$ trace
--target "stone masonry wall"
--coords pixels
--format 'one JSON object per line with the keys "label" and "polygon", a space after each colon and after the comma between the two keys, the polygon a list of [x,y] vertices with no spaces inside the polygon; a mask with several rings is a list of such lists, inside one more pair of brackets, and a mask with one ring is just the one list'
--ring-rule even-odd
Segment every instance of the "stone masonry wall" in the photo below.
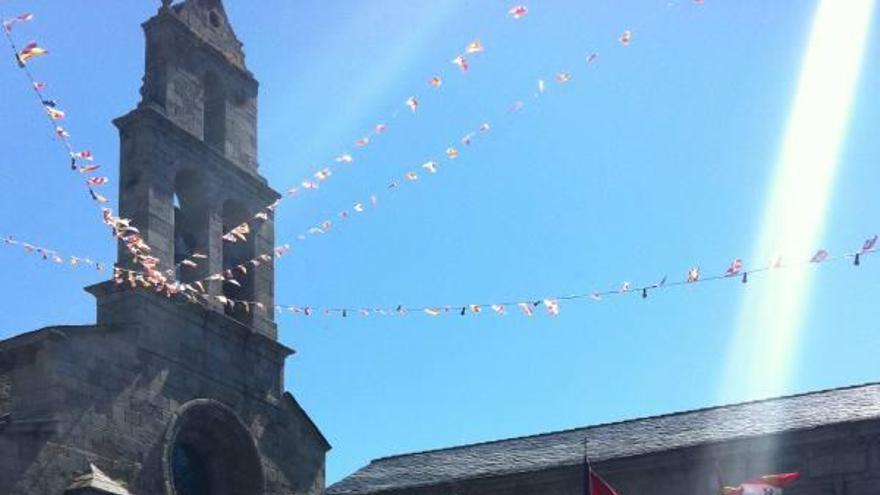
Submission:
{"label": "stone masonry wall", "polygon": [[290,494],[319,495],[323,490],[324,455],[328,446],[291,396],[281,393],[284,359],[289,351],[265,338],[228,328],[193,308],[181,307],[146,293],[143,298],[131,297],[140,308],[124,307],[130,318],[143,322],[63,329],[53,338],[45,338],[25,348],[3,353],[38,357],[34,359],[25,358],[13,370],[14,401],[11,408],[12,421],[0,434],[0,492],[5,495],[58,494],[91,462],[115,478],[125,482],[133,494],[165,494],[163,471],[165,434],[176,411],[193,399],[208,398],[222,403],[235,412],[256,442],[266,482],[266,494]]}

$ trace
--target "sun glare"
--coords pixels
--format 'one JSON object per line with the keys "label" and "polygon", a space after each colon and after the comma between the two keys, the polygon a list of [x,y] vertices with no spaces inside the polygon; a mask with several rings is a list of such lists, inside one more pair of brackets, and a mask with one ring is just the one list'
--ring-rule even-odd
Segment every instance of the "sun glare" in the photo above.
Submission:
{"label": "sun glare", "polygon": [[[841,145],[846,136],[874,7],[874,0],[821,0],[816,8],[809,40],[804,53],[798,85],[765,206],[751,262],[756,265],[768,265],[777,255],[789,260],[809,258],[818,248],[823,237],[830,198],[833,192]],[[785,393],[798,350],[800,331],[811,292],[812,270],[792,270],[763,280],[748,287],[743,298],[738,324],[728,355],[725,383],[721,390],[723,401],[766,397]]]}

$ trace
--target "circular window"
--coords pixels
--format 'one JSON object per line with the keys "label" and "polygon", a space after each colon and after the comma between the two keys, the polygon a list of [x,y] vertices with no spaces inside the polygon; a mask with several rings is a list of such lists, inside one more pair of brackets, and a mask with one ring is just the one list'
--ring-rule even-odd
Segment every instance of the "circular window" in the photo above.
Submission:
{"label": "circular window", "polygon": [[250,495],[263,492],[263,476],[259,453],[249,432],[233,411],[218,402],[210,400],[195,400],[184,405],[174,419],[166,437],[164,452],[164,472],[166,483],[166,492],[170,495]]}
{"label": "circular window", "polygon": [[220,18],[216,11],[211,11],[209,15],[209,20],[211,25],[215,28],[219,28],[220,26]]}

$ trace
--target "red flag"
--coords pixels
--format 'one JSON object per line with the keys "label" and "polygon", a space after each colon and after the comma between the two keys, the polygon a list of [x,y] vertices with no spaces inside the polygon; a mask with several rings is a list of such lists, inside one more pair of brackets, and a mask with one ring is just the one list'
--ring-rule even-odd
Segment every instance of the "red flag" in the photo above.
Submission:
{"label": "red flag", "polygon": [[524,17],[528,14],[528,8],[523,5],[518,5],[511,8],[508,12],[509,15],[515,19],[520,19]]}
{"label": "red flag", "polygon": [[878,236],[876,234],[875,236],[865,241],[862,248],[862,253],[866,253],[874,250],[877,244],[878,240]]}
{"label": "red flag", "polygon": [[824,250],[820,250],[811,258],[810,262],[813,263],[821,263],[827,260],[829,256],[829,252],[823,249]]}
{"label": "red flag", "polygon": [[796,472],[794,473],[785,473],[763,476],[747,481],[736,487],[722,487],[722,495],[740,495],[765,494],[774,495],[782,493],[782,489],[787,487],[794,483],[801,475]]}
{"label": "red flag", "polygon": [[94,159],[92,152],[86,150],[78,152],[72,152],[71,157],[78,160],[93,161]]}
{"label": "red flag", "polygon": [[532,305],[529,303],[519,303],[518,305],[524,315],[530,317],[534,315],[534,311]]}
{"label": "red flag", "polygon": [[469,65],[467,59],[463,55],[458,55],[454,60],[453,58],[452,63],[456,65],[460,68],[462,72],[467,72],[469,69]]}
{"label": "red flag", "polygon": [[801,473],[795,472],[793,473],[785,473],[762,476],[762,477],[752,480],[746,483],[753,484],[764,484],[778,488],[785,488],[792,484],[799,479]]}
{"label": "red flag", "polygon": [[109,182],[109,178],[105,177],[91,177],[86,180],[87,185],[92,186],[100,186],[105,185]]}
{"label": "red flag", "polygon": [[590,482],[587,495],[618,495],[616,491],[605,481],[598,475],[590,470]]}
{"label": "red flag", "polygon": [[3,27],[7,32],[11,32],[13,27],[17,24],[28,22],[33,19],[33,14],[27,13],[18,16],[14,18],[3,21]]}
{"label": "red flag", "polygon": [[739,274],[743,267],[743,262],[738,258],[733,260],[728,268],[724,274],[729,277]]}

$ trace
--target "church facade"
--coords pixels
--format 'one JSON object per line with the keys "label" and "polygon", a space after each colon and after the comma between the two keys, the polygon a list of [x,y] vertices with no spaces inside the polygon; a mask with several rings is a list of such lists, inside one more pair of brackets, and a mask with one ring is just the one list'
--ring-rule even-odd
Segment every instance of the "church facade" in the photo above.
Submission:
{"label": "church facade", "polygon": [[[200,306],[108,281],[86,289],[98,300],[96,325],[48,327],[0,342],[0,495],[104,494],[161,495],[323,494],[325,454],[331,447],[307,414],[283,387],[284,363],[293,351],[278,342],[273,312],[274,272],[270,262],[250,270],[237,284],[211,282],[206,289],[212,294],[262,303],[261,307]],[[220,236],[280,197],[258,173],[257,138],[257,82],[247,68],[242,47],[229,24],[221,0],[187,0],[178,4],[165,0],[157,15],[143,25],[146,36],[146,70],[138,108],[115,121],[121,139],[120,216],[132,219],[164,269],[175,270],[180,281],[195,281],[273,250],[274,230],[272,216],[257,226],[247,242],[224,243]],[[195,268],[180,263],[196,252],[206,255]],[[121,247],[117,266],[135,269]]]}

